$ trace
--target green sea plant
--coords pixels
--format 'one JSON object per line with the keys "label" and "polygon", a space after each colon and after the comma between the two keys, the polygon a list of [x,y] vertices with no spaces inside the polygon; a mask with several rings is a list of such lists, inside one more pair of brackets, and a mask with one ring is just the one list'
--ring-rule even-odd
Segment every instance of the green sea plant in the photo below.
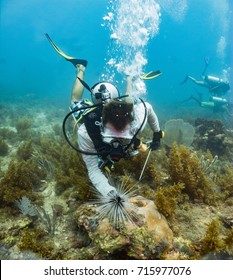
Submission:
{"label": "green sea plant", "polygon": [[1,138],[5,140],[9,140],[9,141],[16,137],[17,133],[16,135],[16,132],[11,129],[7,127],[2,127],[4,128],[0,128],[0,138]]}
{"label": "green sea plant", "polygon": [[15,126],[17,130],[18,134],[19,133],[22,131],[24,131],[31,128],[33,123],[31,119],[24,117],[22,118],[21,118],[16,122]]}
{"label": "green sea plant", "polygon": [[198,157],[195,153],[191,153],[189,149],[182,145],[178,147],[176,143],[174,143],[170,151],[169,158],[169,174],[172,184],[184,183],[184,191],[189,197],[192,201],[197,200],[201,200],[207,203],[210,203],[214,201],[214,193],[212,185],[210,180],[206,176],[204,172],[202,171],[200,161]]}
{"label": "green sea plant", "polygon": [[42,224],[45,226],[46,230],[49,234],[53,236],[55,232],[56,218],[57,218],[56,211],[54,206],[51,206],[52,212],[52,213],[50,216],[45,210],[43,207],[37,207],[37,215]]}
{"label": "green sea plant", "polygon": [[54,252],[54,246],[51,239],[52,238],[48,239],[44,238],[45,234],[41,229],[33,229],[25,228],[20,234],[20,238],[18,244],[17,242],[18,248],[22,251],[31,251],[37,254],[43,259],[55,259]]}
{"label": "green sea plant", "polygon": [[232,173],[233,168],[232,164],[228,163],[223,166],[220,174],[217,176],[216,183],[220,188],[223,195],[225,199],[229,199],[233,197],[233,171]]}
{"label": "green sea plant", "polygon": [[18,148],[16,153],[18,161],[19,160],[24,160],[24,161],[28,160],[32,157],[33,149],[33,141],[34,140],[30,139],[26,141],[23,141]]}
{"label": "green sea plant", "polygon": [[26,196],[30,198],[34,196],[33,189],[37,188],[41,184],[41,180],[44,179],[45,175],[44,171],[40,170],[37,165],[32,159],[27,161],[19,161],[21,162],[11,161],[9,164],[8,168],[4,174],[0,182],[0,202],[2,206],[13,203],[22,197]]}
{"label": "green sea plant", "polygon": [[233,228],[229,229],[231,230],[226,230],[223,226],[222,222],[221,221],[217,219],[213,219],[207,226],[206,232],[205,233],[202,239],[200,240],[199,245],[199,253],[202,258],[205,258],[218,259],[222,257],[224,258],[228,258],[232,259],[233,247]]}
{"label": "green sea plant", "polygon": [[54,168],[53,163],[49,160],[48,160],[46,155],[45,155],[41,152],[38,150],[33,149],[35,150],[32,153],[32,157],[37,163],[39,168],[45,171],[47,175],[46,177],[48,178],[52,178],[54,174]]}
{"label": "green sea plant", "polygon": [[134,178],[138,180],[139,176],[145,162],[145,161],[147,154],[148,153],[139,153],[139,154],[131,158],[129,159],[131,160],[121,160],[115,164],[115,168],[114,173],[117,175],[127,174]]}
{"label": "green sea plant", "polygon": [[79,199],[84,200],[88,199],[91,195],[92,191],[90,182],[87,175],[87,171],[82,159],[81,155],[69,147],[62,137],[54,137],[42,136],[38,144],[39,147],[38,152],[44,156],[42,157],[38,157],[40,164],[45,165],[49,165],[49,168],[54,175],[56,182],[55,190],[57,195],[61,194],[67,190],[70,192],[71,190],[79,193]]}
{"label": "green sea plant", "polygon": [[33,141],[35,145],[35,152],[39,154],[41,154],[49,161],[53,164],[55,168],[59,167],[60,163],[60,159],[61,151],[65,146],[71,151],[72,151],[66,144],[61,137],[55,137],[55,135],[53,134],[47,134],[45,135],[41,135],[35,139],[32,139],[35,141]]}
{"label": "green sea plant", "polygon": [[78,192],[80,200],[85,200],[90,197],[92,192],[91,188],[91,184],[89,181],[86,168],[82,159],[81,154],[75,151],[68,146],[64,139],[59,136],[55,136],[54,134],[46,134],[48,135],[43,135],[37,139],[35,143],[36,145],[33,154],[32,158],[38,163],[42,170],[46,169],[48,173],[52,175],[56,182],[55,189],[56,194],[59,195],[67,191],[67,196],[69,196],[68,192]]}
{"label": "green sea plant", "polygon": [[164,215],[167,219],[171,220],[175,217],[177,208],[179,204],[185,201],[185,196],[186,195],[182,194],[182,191],[185,187],[183,183],[178,183],[171,186],[161,187],[156,191],[155,198],[155,204],[158,209],[158,211]]}
{"label": "green sea plant", "polygon": [[205,174],[209,174],[213,168],[215,166],[216,166],[218,160],[218,156],[217,155],[211,160],[207,158],[206,159],[204,155],[203,154],[200,158],[201,169]]}
{"label": "green sea plant", "polygon": [[55,124],[55,126],[54,124],[52,128],[55,134],[55,135],[59,136],[63,136],[62,132],[62,128],[61,125],[57,124]]}
{"label": "green sea plant", "polygon": [[162,180],[161,175],[157,168],[155,164],[150,163],[146,168],[143,175],[143,180],[144,180],[148,181],[150,185],[152,185],[153,188],[157,188],[157,187],[161,186]]}
{"label": "green sea plant", "polygon": [[221,236],[221,222],[218,220],[212,220],[208,225],[204,237],[201,239],[200,244],[200,253],[202,256],[211,253],[217,253],[221,251],[225,248],[225,244],[223,239]]}
{"label": "green sea plant", "polygon": [[59,167],[55,170],[56,186],[56,193],[60,193],[64,192],[67,188],[73,188],[73,191],[78,191],[80,200],[84,200],[88,199],[91,195],[91,185],[88,178],[86,168],[81,157],[81,155],[67,147],[68,146],[63,146],[60,151]]}
{"label": "green sea plant", "polygon": [[31,119],[24,117],[22,118],[21,118],[17,121],[15,125],[19,138],[24,139],[25,139],[31,136],[30,133],[31,135],[31,130],[33,123],[32,119]]}
{"label": "green sea plant", "polygon": [[233,251],[233,229],[232,227],[230,231],[229,231],[224,239],[225,247],[226,245],[226,250],[231,250],[232,253]]}
{"label": "green sea plant", "polygon": [[0,139],[0,156],[4,156],[8,154],[9,148],[9,147],[5,140],[1,138]]}

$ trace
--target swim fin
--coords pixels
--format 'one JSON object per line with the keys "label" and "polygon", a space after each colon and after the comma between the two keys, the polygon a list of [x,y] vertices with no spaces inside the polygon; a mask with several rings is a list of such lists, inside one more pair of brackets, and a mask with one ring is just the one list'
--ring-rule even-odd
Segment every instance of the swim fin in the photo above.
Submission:
{"label": "swim fin", "polygon": [[195,101],[201,106],[203,105],[201,105],[203,102],[192,95],[190,97],[182,101],[181,104],[185,103],[190,100],[194,100]]}
{"label": "swim fin", "polygon": [[180,81],[180,85],[182,85],[188,81],[188,77],[190,76],[186,75],[185,79],[181,82]]}
{"label": "swim fin", "polygon": [[49,42],[57,53],[63,57],[68,61],[71,62],[76,68],[76,65],[84,65],[82,66],[86,67],[88,62],[86,61],[88,60],[78,59],[77,59],[73,57],[67,55],[55,44],[47,33],[45,35]]}
{"label": "swim fin", "polygon": [[151,71],[142,75],[140,78],[144,80],[148,80],[156,78],[162,74],[163,73],[159,70],[155,71]]}

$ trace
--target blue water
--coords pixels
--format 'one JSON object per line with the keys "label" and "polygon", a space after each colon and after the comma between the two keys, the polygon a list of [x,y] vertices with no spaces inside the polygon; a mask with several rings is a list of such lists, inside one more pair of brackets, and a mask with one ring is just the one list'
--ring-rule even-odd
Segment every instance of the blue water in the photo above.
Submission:
{"label": "blue water", "polygon": [[[111,31],[104,23],[103,17],[111,10],[113,1],[117,6],[119,1],[97,0],[49,0],[1,0],[0,61],[0,94],[1,100],[10,100],[14,102],[27,96],[38,101],[46,99],[68,106],[72,87],[75,75],[75,68],[58,55],[51,47],[43,34],[48,33],[57,45],[67,54],[88,60],[88,66],[85,79],[87,83],[91,85],[100,80],[107,68],[106,64],[111,54],[111,41],[110,37]],[[143,51],[148,62],[143,68],[144,72],[160,69],[164,74],[156,79],[146,82],[148,92],[146,97],[154,106],[176,105],[194,93],[194,87],[190,81],[182,86],[178,85],[188,73],[198,79],[204,67],[204,57],[210,57],[208,73],[217,76],[223,76],[224,69],[230,81],[231,87],[233,87],[232,71],[233,65],[232,59],[233,55],[232,28],[232,0],[161,0],[156,2],[161,6],[158,33],[150,37]],[[120,90],[124,92],[124,84],[119,81],[124,79],[122,73],[116,73],[114,82],[119,83]],[[143,1],[133,1],[143,8]],[[232,92],[227,96],[231,98]],[[85,96],[89,96],[87,91]]]}

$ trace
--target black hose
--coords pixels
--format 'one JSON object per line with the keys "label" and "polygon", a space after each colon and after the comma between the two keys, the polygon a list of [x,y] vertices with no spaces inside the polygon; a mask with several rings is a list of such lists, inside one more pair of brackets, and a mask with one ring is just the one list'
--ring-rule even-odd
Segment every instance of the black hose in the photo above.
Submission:
{"label": "black hose", "polygon": [[[106,153],[105,151],[101,152],[95,152],[97,153],[92,152],[88,152],[80,149],[74,146],[70,141],[66,133],[66,129],[65,128],[67,119],[75,112],[77,112],[81,110],[94,108],[103,105],[101,104],[103,103],[99,104],[83,107],[75,109],[67,114],[64,119],[62,127],[64,136],[66,140],[70,147],[74,149],[74,150],[83,154],[90,155],[103,155]],[[139,128],[134,135],[129,144],[127,144],[125,151],[127,151],[132,144],[133,144],[136,137],[140,131],[144,124],[146,119],[147,113],[147,111],[145,103],[141,98],[139,98],[140,100],[143,104],[145,109],[145,113],[143,121]]]}
{"label": "black hose", "polygon": [[103,104],[99,104],[97,105],[93,105],[79,108],[75,109],[67,114],[64,119],[63,122],[62,129],[63,127],[63,133],[66,140],[70,147],[77,151],[78,152],[83,153],[81,154],[92,155],[100,155],[100,153],[98,153],[88,152],[80,149],[74,146],[70,141],[66,133],[66,129],[65,128],[67,119],[75,112],[77,112],[84,109],[84,108],[87,109],[94,108],[99,106]]}

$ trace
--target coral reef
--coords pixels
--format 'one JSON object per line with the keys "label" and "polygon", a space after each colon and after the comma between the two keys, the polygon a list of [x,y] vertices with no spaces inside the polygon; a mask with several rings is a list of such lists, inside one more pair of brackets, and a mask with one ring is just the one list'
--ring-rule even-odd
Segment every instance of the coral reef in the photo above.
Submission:
{"label": "coral reef", "polygon": [[[0,155],[1,173],[0,186],[0,259],[198,259],[233,259],[233,183],[232,163],[233,131],[217,120],[196,119],[194,141],[189,147],[175,143],[169,146],[163,141],[160,150],[152,151],[140,182],[139,176],[145,162],[147,152],[139,154],[129,160],[121,160],[115,164],[115,171],[109,178],[118,186],[124,181],[127,188],[133,191],[134,196],[128,197],[128,201],[134,208],[129,207],[132,215],[123,227],[114,227],[107,217],[98,220],[98,205],[81,156],[69,147],[62,136],[61,119],[65,114],[65,110],[39,105],[35,107],[29,107],[22,111],[22,106],[7,106],[8,115],[3,114],[0,132],[1,145],[10,147]],[[143,141],[150,140],[152,136],[147,129]],[[189,118],[190,124],[195,122]]]}
{"label": "coral reef", "polygon": [[225,128],[223,123],[219,120],[218,120],[195,119],[196,132],[197,134],[194,143],[194,147],[201,150],[205,151],[209,150],[213,155],[217,155],[219,157],[228,157],[229,151],[229,145],[232,149],[232,139],[230,142],[230,131]]}
{"label": "coral reef", "polygon": [[77,224],[85,228],[92,242],[92,244],[95,248],[92,258],[99,259],[108,257],[113,258],[120,251],[122,255],[128,258],[139,259],[155,259],[159,258],[167,251],[172,248],[173,234],[164,217],[158,212],[154,203],[153,202],[142,197],[132,197],[129,202],[133,205],[134,213],[134,223],[126,222],[124,229],[118,230],[111,225],[107,218],[99,222],[96,219],[96,209],[94,205],[82,205],[74,214],[74,218]]}
{"label": "coral reef", "polygon": [[186,146],[190,146],[192,144],[194,137],[195,131],[194,127],[190,124],[189,123],[185,122],[181,119],[173,119],[166,122],[164,128],[165,135],[163,139],[162,138],[163,143],[169,147],[173,147],[172,146],[175,141],[178,145],[182,144]]}

